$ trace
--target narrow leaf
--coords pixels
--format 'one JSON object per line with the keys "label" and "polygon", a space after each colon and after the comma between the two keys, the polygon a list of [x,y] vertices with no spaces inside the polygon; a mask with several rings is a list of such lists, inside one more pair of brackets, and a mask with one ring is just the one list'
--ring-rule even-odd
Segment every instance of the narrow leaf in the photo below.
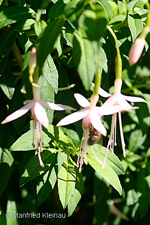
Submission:
{"label": "narrow leaf", "polygon": [[[87,155],[87,160],[89,163],[94,169],[96,171],[105,179],[118,191],[121,196],[122,192],[122,188],[118,177],[114,170],[106,163],[104,169],[102,169],[100,164],[99,163],[95,158],[93,155]],[[101,156],[100,158],[99,155],[96,154],[99,159],[100,160],[101,160]]]}
{"label": "narrow leaf", "polygon": [[38,178],[37,191],[37,202],[39,206],[48,196],[54,187],[57,179],[56,171],[56,167],[53,164],[55,163],[53,162],[54,163],[50,166],[50,167],[48,171],[45,172],[43,176],[40,176],[39,180]]}
{"label": "narrow leaf", "polygon": [[8,200],[7,204],[6,215],[6,224],[9,225],[13,225],[11,224],[15,225],[19,225],[18,220],[17,222],[17,217],[13,216],[17,214],[17,209],[16,202],[12,200]]}
{"label": "narrow leaf", "polygon": [[37,45],[38,51],[38,62],[40,67],[42,67],[48,55],[49,54],[53,51],[55,43],[61,31],[64,21],[64,19],[62,18],[60,19],[58,19],[51,22],[50,23],[46,28],[42,36],[39,40],[38,47]]}
{"label": "narrow leaf", "polygon": [[[113,154],[109,151],[107,155],[107,159],[106,161],[107,163],[115,172],[116,173],[119,175],[123,175],[124,173],[124,169],[121,162],[115,154]],[[98,144],[96,144],[93,146],[94,150],[94,151],[97,157],[98,157],[103,163],[104,159],[106,152],[106,148]],[[93,155],[91,148],[89,146],[88,151],[91,154],[89,155]]]}
{"label": "narrow leaf", "polygon": [[17,6],[13,6],[15,7],[11,7],[7,8],[4,10],[0,12],[0,29],[4,27],[5,26],[9,25],[22,20],[25,20],[31,17],[34,12],[33,10],[26,8],[28,7]]}
{"label": "narrow leaf", "polygon": [[92,80],[93,81],[95,69],[94,58],[94,52],[93,47],[91,43],[88,39],[83,37],[80,35],[76,33],[74,34],[73,47],[73,59],[78,71],[79,75],[86,90],[89,90]]}
{"label": "narrow leaf", "polygon": [[78,172],[77,172],[76,176],[77,176],[74,190],[72,194],[68,203],[68,216],[71,216],[75,209],[78,203],[82,196],[83,192],[84,185],[83,180],[82,174]]}
{"label": "narrow leaf", "polygon": [[21,187],[28,182],[33,179],[37,177],[46,171],[50,165],[54,161],[55,155],[56,154],[49,152],[51,151],[46,150],[41,153],[42,160],[45,166],[43,167],[41,167],[39,163],[38,156],[36,155],[32,157],[31,158],[28,162],[20,179],[20,183],[19,181]]}
{"label": "narrow leaf", "polygon": [[[10,148],[9,150],[12,151],[26,151],[35,150],[35,147],[34,149],[32,145],[33,141],[33,130],[30,130],[24,134],[16,140]],[[44,144],[46,145],[50,140],[50,139],[43,131],[42,134],[42,139]],[[37,137],[35,134],[35,138],[34,140],[36,144],[37,142]],[[36,130],[35,131],[36,133]]]}
{"label": "narrow leaf", "polygon": [[58,176],[58,191],[60,200],[64,209],[67,205],[70,199],[70,198],[74,191],[76,179],[76,175],[75,173],[74,166],[68,161],[66,161],[61,167]]}

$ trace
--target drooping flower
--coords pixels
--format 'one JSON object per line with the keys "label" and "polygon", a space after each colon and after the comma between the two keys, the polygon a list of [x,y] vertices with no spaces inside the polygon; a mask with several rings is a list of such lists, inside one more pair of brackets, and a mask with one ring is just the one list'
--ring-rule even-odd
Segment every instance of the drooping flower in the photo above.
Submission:
{"label": "drooping flower", "polygon": [[21,108],[8,116],[2,121],[2,124],[4,124],[12,121],[18,118],[19,118],[25,114],[30,110],[31,110],[31,119],[33,119],[33,144],[32,142],[33,147],[35,147],[34,140],[34,130],[36,127],[37,135],[37,150],[40,163],[41,166],[45,166],[44,165],[41,158],[40,153],[42,150],[41,144],[42,136],[42,127],[43,125],[46,129],[47,128],[49,123],[47,115],[45,110],[44,107],[45,106],[49,107],[51,109],[60,111],[63,110],[70,109],[74,109],[69,106],[58,104],[46,102],[41,100],[40,97],[40,89],[39,85],[35,84],[32,84],[33,92],[33,98],[32,100],[28,100],[23,103],[27,104]]}
{"label": "drooping flower", "polygon": [[[131,48],[129,52],[129,63],[131,66],[135,64],[139,59],[140,58],[145,45],[145,39],[147,35],[149,32],[149,22],[147,21],[146,25],[143,29],[141,33],[137,39],[136,39]],[[149,15],[148,17],[150,18]]]}
{"label": "drooping flower", "polygon": [[91,125],[103,135],[106,136],[106,130],[101,120],[101,117],[104,115],[110,115],[115,113],[118,112],[118,106],[116,107],[107,107],[101,106],[103,107],[96,106],[97,103],[99,98],[98,95],[92,95],[91,97],[91,101],[89,102],[85,97],[78,93],[77,92],[74,96],[79,105],[84,108],[65,117],[61,120],[59,122],[57,125],[58,126],[62,126],[66,125],[71,124],[82,119],[83,130],[84,129],[86,129],[90,127]]}
{"label": "drooping flower", "polygon": [[143,38],[137,38],[131,48],[129,52],[129,63],[131,66],[135,64],[139,59],[141,55],[145,45],[145,39]]}
{"label": "drooping flower", "polygon": [[[122,80],[120,79],[116,79],[114,84],[115,88],[115,90],[113,94],[112,95],[108,93],[101,88],[99,88],[99,94],[104,97],[110,97],[104,102],[103,107],[116,106],[120,107],[120,110],[118,110],[119,121],[119,125],[120,131],[121,141],[123,152],[124,157],[126,156],[125,145],[124,137],[123,132],[121,116],[121,111],[128,111],[132,109],[136,109],[139,107],[134,107],[127,102],[127,101],[136,102],[142,102],[146,103],[146,101],[142,98],[138,97],[128,96],[121,94]],[[103,169],[105,166],[106,159],[107,157],[108,149],[110,149],[112,153],[113,151],[114,153],[114,146],[116,146],[117,145],[116,140],[116,128],[117,118],[117,114],[113,114],[115,115],[112,115],[112,120],[110,136],[107,147],[107,149],[104,161],[102,167]]]}
{"label": "drooping flower", "polygon": [[94,93],[91,97],[91,101],[89,102],[85,97],[78,93],[74,95],[76,100],[80,106],[84,108],[67,116],[60,121],[57,125],[58,126],[62,126],[67,125],[73,123],[82,119],[82,124],[84,132],[83,133],[83,137],[81,143],[80,152],[82,152],[82,155],[78,157],[77,164],[79,167],[79,171],[81,171],[82,165],[86,156],[87,147],[88,143],[87,141],[89,137],[89,130],[90,126],[92,126],[99,132],[103,135],[106,136],[106,130],[101,120],[101,117],[104,115],[110,115],[115,113],[119,111],[119,107],[117,106],[101,106],[103,107],[96,106],[97,103],[99,98],[98,95],[94,95]]}

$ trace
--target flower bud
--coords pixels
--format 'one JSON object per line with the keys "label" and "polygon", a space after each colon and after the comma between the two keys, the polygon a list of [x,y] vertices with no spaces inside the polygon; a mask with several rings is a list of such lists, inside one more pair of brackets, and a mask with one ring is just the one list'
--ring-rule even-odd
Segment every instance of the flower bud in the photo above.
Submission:
{"label": "flower bud", "polygon": [[34,70],[36,66],[36,60],[37,62],[36,57],[36,49],[37,48],[33,47],[30,54],[29,63],[29,75],[32,76],[34,72]]}
{"label": "flower bud", "polygon": [[129,63],[131,66],[135,64],[139,59],[141,55],[144,48],[145,43],[145,39],[144,38],[140,38],[140,37],[136,39],[133,45],[130,50],[129,55]]}

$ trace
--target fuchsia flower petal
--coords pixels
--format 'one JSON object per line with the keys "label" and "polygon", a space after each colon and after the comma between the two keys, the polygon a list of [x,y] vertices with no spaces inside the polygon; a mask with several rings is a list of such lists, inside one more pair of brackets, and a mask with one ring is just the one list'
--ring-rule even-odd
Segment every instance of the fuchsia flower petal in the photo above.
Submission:
{"label": "fuchsia flower petal", "polygon": [[71,107],[66,105],[58,104],[47,102],[42,101],[42,104],[46,106],[51,109],[60,111],[69,109],[70,110],[75,110]]}
{"label": "fuchsia flower petal", "polygon": [[89,114],[90,119],[92,124],[95,129],[99,131],[102,135],[106,136],[107,132],[103,124],[102,123],[102,122],[99,115],[97,114],[95,110],[91,110]]}
{"label": "fuchsia flower petal", "polygon": [[107,92],[100,87],[99,86],[99,91],[98,92],[100,96],[105,97],[110,97],[111,95],[111,94]]}
{"label": "fuchsia flower petal", "polygon": [[117,102],[118,100],[118,105],[119,103],[120,107],[122,107],[122,110],[128,111],[133,109],[137,109],[139,107],[134,107],[129,104],[124,98],[124,97],[120,95],[120,97],[118,97]]}
{"label": "fuchsia flower petal", "polygon": [[112,115],[123,110],[121,106],[120,105],[108,106],[104,106],[104,105],[101,107],[95,107],[95,109],[100,116],[107,115]]}
{"label": "fuchsia flower petal", "polygon": [[38,121],[45,127],[47,127],[49,123],[46,111],[45,110],[41,104],[37,102],[36,102],[33,108],[32,109],[32,114],[33,112],[35,116]]}
{"label": "fuchsia flower petal", "polygon": [[[146,103],[146,101],[142,98],[141,97],[129,96],[123,95],[124,99],[131,102],[142,102]],[[121,93],[121,95],[122,95],[122,94]]]}
{"label": "fuchsia flower petal", "polygon": [[5,120],[2,121],[2,124],[4,124],[14,120],[18,118],[19,118],[25,114],[31,109],[34,104],[34,101],[30,101],[30,102],[18,110],[6,117]]}
{"label": "fuchsia flower petal", "polygon": [[88,115],[89,110],[87,109],[83,109],[77,112],[75,112],[65,117],[61,120],[59,122],[57,125],[58,126],[62,126],[66,125],[71,124],[82,119],[86,116]]}
{"label": "fuchsia flower petal", "polygon": [[112,95],[104,102],[103,107],[112,106],[116,104],[117,100],[117,96],[116,95]]}
{"label": "fuchsia flower petal", "polygon": [[85,97],[78,93],[74,94],[74,96],[76,100],[81,107],[85,108],[90,106],[90,103]]}

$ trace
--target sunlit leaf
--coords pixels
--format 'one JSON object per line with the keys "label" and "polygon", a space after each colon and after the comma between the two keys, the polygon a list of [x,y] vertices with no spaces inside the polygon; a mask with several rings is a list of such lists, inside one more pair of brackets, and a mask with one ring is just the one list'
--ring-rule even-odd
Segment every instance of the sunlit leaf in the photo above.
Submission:
{"label": "sunlit leaf", "polygon": [[0,12],[0,29],[7,25],[12,24],[16,22],[30,18],[34,12],[32,9],[28,9],[27,7],[18,6],[15,6],[7,8],[6,9]]}
{"label": "sunlit leaf", "polygon": [[20,182],[20,186],[22,186],[31,180],[32,180],[37,177],[44,173],[49,167],[52,163],[54,161],[55,155],[54,153],[51,153],[51,151],[46,150],[41,153],[42,160],[45,166],[43,167],[40,166],[38,156],[37,154],[30,159],[24,169],[24,171],[22,175],[21,174]]}
{"label": "sunlit leaf", "polygon": [[78,71],[79,75],[86,90],[90,90],[89,89],[93,80],[95,71],[94,56],[94,52],[93,47],[91,43],[88,39],[83,37],[80,35],[76,33],[75,33],[74,37],[73,46],[73,59]]}
{"label": "sunlit leaf", "polygon": [[74,167],[70,161],[66,161],[61,167],[58,174],[58,191],[60,200],[63,207],[63,208],[67,208],[66,207],[70,199],[72,194],[73,194],[75,188],[76,178],[76,174],[74,168]]}
{"label": "sunlit leaf", "polygon": [[7,215],[6,218],[6,224],[9,225],[13,225],[11,224],[15,225],[19,225],[18,220],[16,216],[13,216],[17,214],[17,209],[16,202],[13,200],[8,200],[7,204],[6,215]]}
{"label": "sunlit leaf", "polygon": [[[33,130],[30,130],[24,134],[16,140],[10,148],[10,151],[27,151],[34,150],[36,149],[32,146],[33,140]],[[42,140],[45,145],[50,141],[50,139],[43,131],[42,133]],[[34,140],[36,144],[37,142],[37,137],[35,134],[35,138]],[[36,135],[36,131],[35,129],[35,133]]]}
{"label": "sunlit leaf", "polygon": [[[113,154],[109,151],[108,150],[107,158],[106,163],[107,161],[107,165],[108,163],[110,167],[119,175],[124,174],[124,169],[121,162],[115,154]],[[103,163],[104,159],[106,152],[106,148],[98,144],[95,144],[93,147],[95,153],[98,158],[99,158]],[[88,152],[91,154],[89,155],[93,155],[92,151],[90,147],[88,147]]]}
{"label": "sunlit leaf", "polygon": [[[87,160],[88,162],[94,169],[95,170],[105,179],[120,193],[118,194],[122,194],[122,188],[118,177],[116,173],[112,168],[107,162],[106,160],[105,168],[103,169],[102,170],[101,166],[94,156],[95,155],[89,154],[87,156]],[[99,155],[96,152],[97,157],[102,161],[103,157]]]}
{"label": "sunlit leaf", "polygon": [[75,187],[73,192],[68,203],[68,216],[71,216],[75,209],[79,201],[80,200],[83,193],[84,184],[83,182],[83,178],[82,176],[79,172],[75,175],[77,176],[76,181]]}
{"label": "sunlit leaf", "polygon": [[42,36],[39,40],[38,47],[38,60],[39,66],[41,66],[42,67],[48,55],[49,54],[53,51],[56,40],[61,32],[62,27],[64,23],[64,19],[62,18],[60,19],[58,19],[51,22],[50,23],[46,28]]}
{"label": "sunlit leaf", "polygon": [[45,200],[48,196],[54,187],[57,179],[56,168],[55,166],[56,162],[57,161],[54,161],[48,170],[48,171],[45,172],[44,175],[40,176],[38,180],[37,187],[37,200],[39,206],[42,202],[46,201]]}

